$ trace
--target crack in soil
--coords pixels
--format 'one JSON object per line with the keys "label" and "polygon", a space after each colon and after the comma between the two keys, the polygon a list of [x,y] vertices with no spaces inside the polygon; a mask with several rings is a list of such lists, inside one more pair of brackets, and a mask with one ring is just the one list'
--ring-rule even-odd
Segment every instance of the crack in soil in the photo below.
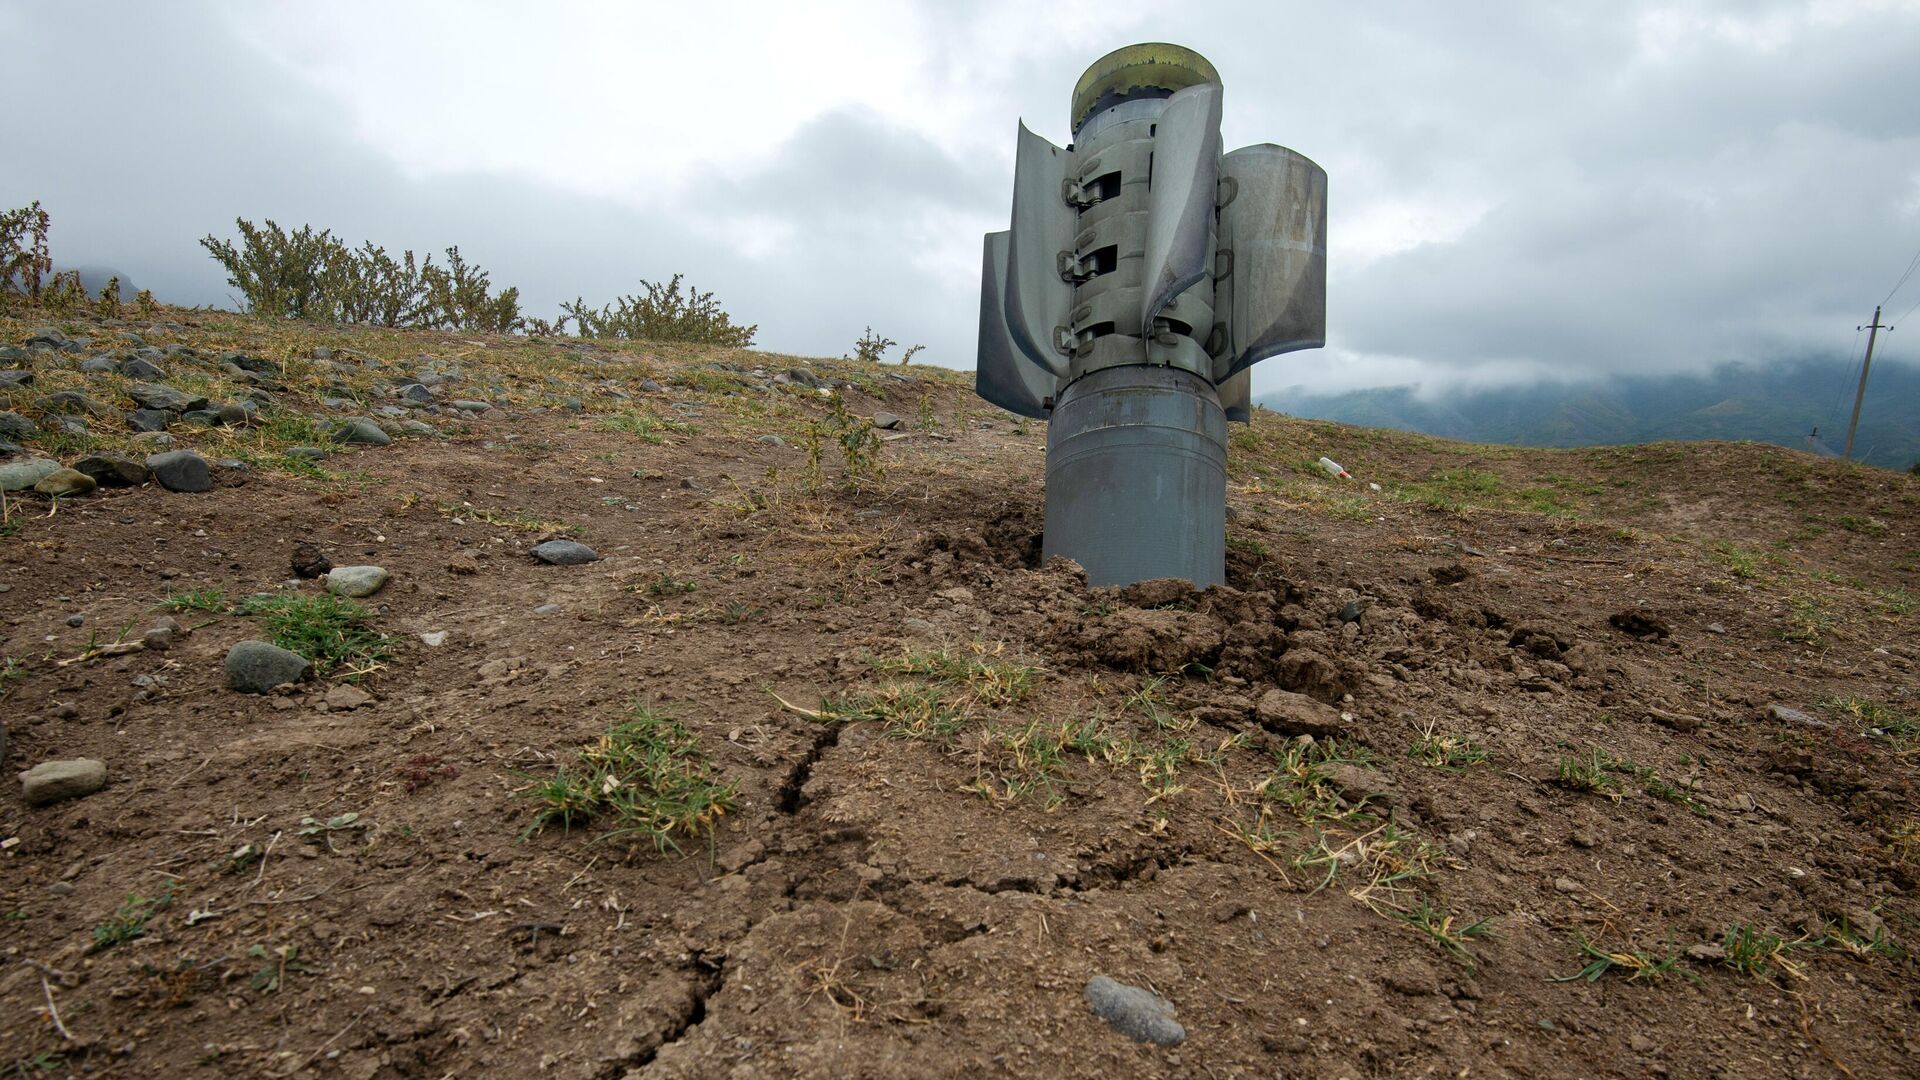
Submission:
{"label": "crack in soil", "polygon": [[803,807],[803,789],[810,778],[813,767],[830,748],[837,745],[843,727],[837,724],[824,727],[816,734],[812,745],[803,759],[794,765],[776,793],[775,806],[778,811],[787,815],[794,815]]}

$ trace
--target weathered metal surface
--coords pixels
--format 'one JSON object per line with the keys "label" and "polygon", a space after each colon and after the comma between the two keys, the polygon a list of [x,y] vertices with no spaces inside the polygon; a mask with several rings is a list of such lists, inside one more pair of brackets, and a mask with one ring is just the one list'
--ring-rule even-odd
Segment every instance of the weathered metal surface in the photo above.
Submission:
{"label": "weathered metal surface", "polygon": [[1182,46],[1166,43],[1140,43],[1115,50],[1095,61],[1079,79],[1072,94],[1071,117],[1076,134],[1088,119],[1098,113],[1146,94],[1162,96],[1196,84],[1220,82],[1214,66],[1197,52]]}
{"label": "weathered metal surface", "polygon": [[1072,246],[1076,225],[1075,211],[1062,200],[1072,155],[1030,131],[1023,123],[1019,128],[1009,258],[1006,270],[1005,314],[1013,343],[1034,363],[1057,375],[1067,373],[1067,355],[1055,346],[1055,328],[1065,324],[1064,314],[1072,301],[1072,287],[1060,274],[1058,253]]}
{"label": "weathered metal surface", "polygon": [[1224,378],[1272,355],[1325,345],[1325,314],[1327,175],[1316,163],[1294,151],[1274,144],[1259,144],[1227,153],[1220,165],[1230,199],[1220,211],[1220,245],[1228,255],[1231,309],[1223,308],[1231,346],[1216,362],[1215,379]]}
{"label": "weathered metal surface", "polygon": [[1224,582],[1226,420],[1212,385],[1205,378],[1171,367],[1130,366],[1105,369],[1077,380],[1065,390],[1048,426],[1044,554],[1072,557],[1085,568],[1091,585],[1119,584],[1156,577],[1181,577],[1201,587]]}
{"label": "weathered metal surface", "polygon": [[1009,333],[1003,306],[1004,288],[1003,281],[1009,253],[1009,232],[988,233],[984,238],[976,391],[981,398],[1017,414],[1044,420],[1047,415],[1046,401],[1055,393],[1056,377],[1020,355]]}
{"label": "weathered metal surface", "polygon": [[[1158,122],[1151,171],[1140,324],[1144,333],[1153,333],[1155,317],[1178,295],[1208,276],[1213,268],[1213,233],[1220,161],[1221,88],[1215,82],[1188,87],[1172,95]],[[1211,326],[1201,326],[1198,335],[1204,340]]]}

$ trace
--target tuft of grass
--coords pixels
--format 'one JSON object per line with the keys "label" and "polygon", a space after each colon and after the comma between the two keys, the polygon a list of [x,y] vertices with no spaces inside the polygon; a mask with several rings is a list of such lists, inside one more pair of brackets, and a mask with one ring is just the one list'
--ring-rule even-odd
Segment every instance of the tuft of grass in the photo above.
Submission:
{"label": "tuft of grass", "polygon": [[[498,527],[542,534],[554,533],[577,535],[583,530],[579,526],[546,519],[525,511],[504,511],[475,506],[470,503],[444,503],[437,503],[435,508],[458,524],[469,521],[477,521]],[[412,504],[403,501],[403,509]]]}
{"label": "tuft of grass", "polygon": [[327,593],[304,595],[291,594],[251,597],[238,608],[241,615],[261,617],[274,644],[308,658],[320,675],[341,668],[349,680],[371,673],[392,656],[398,642],[371,627],[371,613],[356,601]]}
{"label": "tuft of grass", "polygon": [[1714,545],[1713,554],[1714,560],[1727,569],[1734,577],[1747,580],[1753,580],[1761,577],[1759,562],[1760,556],[1756,553],[1726,542],[1719,542]]}
{"label": "tuft of grass", "polygon": [[664,444],[668,434],[686,434],[693,430],[691,426],[681,422],[665,419],[652,414],[637,412],[626,412],[603,417],[599,422],[599,427],[603,430],[633,435],[643,442],[654,445]]}
{"label": "tuft of grass", "polygon": [[1659,956],[1637,949],[1610,951],[1597,947],[1582,935],[1576,935],[1576,944],[1582,957],[1589,961],[1586,965],[1571,975],[1553,978],[1549,981],[1566,982],[1581,980],[1596,982],[1612,970],[1628,971],[1628,982],[1656,983],[1676,972],[1693,981],[1698,981],[1692,974],[1679,966],[1683,958],[1669,940],[1667,952]]}
{"label": "tuft of grass", "polygon": [[646,581],[640,588],[648,595],[654,597],[666,597],[695,592],[699,586],[693,580],[676,578],[670,573],[662,573]]}
{"label": "tuft of grass", "polygon": [[91,943],[86,952],[96,953],[119,944],[145,936],[147,924],[151,918],[171,905],[173,897],[170,887],[158,897],[147,897],[129,893],[110,919],[93,928]]}
{"label": "tuft of grass", "polygon": [[1788,951],[1799,943],[1787,941],[1779,935],[1761,931],[1746,924],[1734,924],[1724,933],[1720,944],[1724,955],[1720,962],[1736,971],[1758,978],[1768,978],[1776,967],[1786,974],[1796,978],[1804,977],[1800,967],[1787,956]]}
{"label": "tuft of grass", "polygon": [[964,710],[949,700],[940,687],[902,683],[889,683],[875,689],[826,700],[820,710],[825,718],[844,723],[878,720],[887,734],[913,739],[948,739],[963,728],[968,718]]}
{"label": "tuft of grass", "polygon": [[1492,917],[1483,918],[1463,927],[1455,928],[1455,916],[1436,906],[1424,897],[1412,911],[1394,911],[1395,917],[1438,943],[1451,955],[1472,970],[1475,961],[1467,946],[1468,941],[1476,939],[1489,939],[1493,937]]}
{"label": "tuft of grass", "polygon": [[[1035,720],[1019,729],[1006,729],[987,733],[983,744],[980,767],[970,789],[993,801],[1012,802],[1030,795],[1041,795],[1046,812],[1052,812],[1064,804],[1065,756],[1073,730],[1067,725],[1051,725]],[[985,762],[990,753],[997,767],[988,768]]]}
{"label": "tuft of grass", "polygon": [[195,611],[222,614],[230,610],[225,592],[217,586],[170,595],[156,605],[156,609],[174,612]]}
{"label": "tuft of grass", "polygon": [[1802,593],[1793,593],[1787,599],[1787,626],[1781,635],[1785,640],[1812,646],[1820,646],[1832,631],[1837,621],[1834,615],[1825,608],[1817,597]]}
{"label": "tuft of grass", "polygon": [[1416,728],[1419,737],[1406,753],[1425,766],[1459,773],[1472,766],[1485,763],[1489,757],[1488,751],[1470,739],[1458,736],[1437,734],[1435,722],[1430,720],[1424,725]]}
{"label": "tuft of grass", "polygon": [[628,720],[617,722],[593,744],[579,751],[573,765],[559,767],[551,778],[522,787],[515,794],[536,804],[534,819],[522,837],[528,837],[557,822],[565,832],[596,819],[613,827],[596,841],[645,839],[660,853],[680,850],[680,838],[704,834],[710,838],[717,821],[733,806],[738,788],[718,782],[700,747],[698,739],[681,724],[644,706],[635,706]]}
{"label": "tuft of grass", "polygon": [[1920,716],[1855,695],[1846,695],[1822,702],[1820,708],[1848,718],[1859,725],[1866,736],[1886,743],[1896,750],[1904,752],[1920,746]]}
{"label": "tuft of grass", "polygon": [[1556,761],[1554,783],[1568,790],[1601,794],[1617,802],[1620,798],[1619,785],[1609,773],[1615,763],[1610,756],[1596,748],[1588,751],[1586,755],[1562,756]]}
{"label": "tuft of grass", "polygon": [[1843,515],[1837,519],[1836,524],[1848,531],[1871,537],[1882,537],[1888,532],[1888,525],[1880,519],[1868,516]]}
{"label": "tuft of grass", "polygon": [[1035,685],[1039,668],[1006,658],[1006,646],[1002,642],[991,647],[978,643],[972,643],[964,648],[944,646],[936,650],[905,650],[899,655],[870,661],[876,669],[887,674],[917,676],[964,689],[968,696],[985,705],[998,706],[1014,704],[1026,698]]}

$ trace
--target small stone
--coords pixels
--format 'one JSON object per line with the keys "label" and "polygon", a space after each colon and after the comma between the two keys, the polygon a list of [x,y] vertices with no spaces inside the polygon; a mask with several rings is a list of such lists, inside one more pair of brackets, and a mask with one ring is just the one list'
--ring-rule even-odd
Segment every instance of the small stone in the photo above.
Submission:
{"label": "small stone", "polygon": [[85,621],[85,615],[82,613],[76,613],[67,617],[66,625],[70,627],[77,628],[83,626]]}
{"label": "small stone", "polygon": [[1711,633],[1718,635],[1723,635],[1727,633],[1726,629],[1720,622],[1712,622],[1706,625],[1706,630]]}
{"label": "small stone", "polygon": [[1560,876],[1554,882],[1554,887],[1557,892],[1568,894],[1574,894],[1583,891],[1582,886],[1576,881],[1568,877]]}
{"label": "small stone", "polygon": [[1657,1045],[1654,1041],[1643,1034],[1635,1033],[1629,1038],[1629,1046],[1634,1052],[1642,1054],[1649,1054],[1657,1049]]}
{"label": "small stone", "polygon": [[903,428],[905,423],[903,418],[895,414],[885,411],[877,411],[872,416],[872,423],[876,429],[885,430],[897,430]]}
{"label": "small stone", "polygon": [[106,768],[103,762],[93,759],[75,759],[44,762],[18,774],[23,786],[23,795],[27,804],[37,806],[89,795],[101,789],[106,783]]}
{"label": "small stone", "polygon": [[74,891],[74,887],[71,882],[63,881],[56,881],[48,885],[48,894],[57,897],[63,897],[71,895]]}
{"label": "small stone", "polygon": [[456,399],[449,403],[451,408],[459,412],[479,413],[488,411],[492,406],[487,402],[472,400]]}
{"label": "small stone", "polygon": [[160,368],[146,359],[136,357],[123,361],[119,366],[119,371],[122,375],[142,381],[156,381],[165,378],[165,372]]}
{"label": "small stone", "polygon": [[176,414],[162,410],[138,409],[126,414],[126,425],[134,431],[146,433],[165,432],[168,426],[177,419]]}
{"label": "small stone", "polygon": [[1633,609],[1626,609],[1609,616],[1608,622],[1616,629],[1631,636],[1644,640],[1663,639],[1671,636],[1671,627],[1664,621],[1646,612]]}
{"label": "small stone", "polygon": [[757,440],[760,444],[777,447],[785,447],[786,443],[781,437],[776,435],[767,434],[759,436]]}
{"label": "small stone", "polygon": [[418,635],[421,641],[431,647],[438,647],[445,644],[449,636],[447,631],[434,631],[432,632],[423,632]]}
{"label": "small stone", "polygon": [[60,468],[44,477],[34,485],[34,490],[40,494],[56,498],[82,495],[92,492],[98,485],[97,481],[90,475],[72,468]]}
{"label": "small stone", "polygon": [[58,462],[46,459],[34,458],[27,460],[0,465],[0,491],[15,492],[31,489],[42,480],[61,469]]}
{"label": "small stone", "polygon": [[157,450],[164,450],[172,448],[175,444],[175,439],[166,431],[148,431],[137,433],[131,437],[135,443]]}
{"label": "small stone", "polygon": [[351,684],[343,683],[333,687],[326,692],[323,699],[330,710],[351,710],[373,703],[375,699],[367,692]]}
{"label": "small stone", "polygon": [[11,411],[0,411],[0,436],[9,439],[25,439],[37,434],[39,430],[38,426],[24,416]]}
{"label": "small stone", "polygon": [[385,568],[371,565],[337,567],[326,573],[326,588],[328,592],[352,598],[364,598],[378,592],[388,580],[390,574]]}
{"label": "small stone", "polygon": [[283,453],[285,457],[297,460],[316,462],[323,460],[328,456],[326,450],[317,447],[303,446],[294,446],[286,449]]}
{"label": "small stone", "polygon": [[86,374],[102,374],[111,373],[116,370],[116,366],[110,358],[102,356],[95,356],[82,361],[79,370]]}
{"label": "small stone", "polygon": [[193,451],[181,449],[148,456],[145,463],[161,486],[171,491],[187,493],[209,492],[213,486],[207,462]]}
{"label": "small stone", "polygon": [[151,472],[140,462],[119,454],[101,453],[86,456],[73,463],[73,468],[93,478],[99,485],[116,487],[137,486],[146,482]]}
{"label": "small stone", "polygon": [[344,421],[334,433],[334,440],[345,443],[384,446],[391,443],[391,438],[372,418],[356,417]]}
{"label": "small stone", "polygon": [[538,606],[532,610],[534,614],[541,615],[553,615],[562,613],[564,609],[559,604],[549,603]]}
{"label": "small stone", "polygon": [[1135,1040],[1165,1046],[1177,1045],[1186,1039],[1186,1031],[1174,1018],[1174,1006],[1166,999],[1150,991],[1118,982],[1104,975],[1096,975],[1086,985],[1084,997],[1092,1011],[1103,1019],[1115,1030]]}
{"label": "small stone", "polygon": [[141,382],[129,387],[127,393],[141,408],[178,413],[182,413],[205,409],[209,400],[204,396],[188,394],[163,383]]}
{"label": "small stone", "polygon": [[311,674],[311,662],[298,654],[264,641],[248,640],[239,642],[230,649],[225,660],[225,670],[230,688],[245,693],[264,694],[279,686],[303,680]]}
{"label": "small stone", "polygon": [[555,565],[574,565],[587,563],[598,560],[600,556],[591,548],[573,540],[551,540],[531,548],[531,554],[540,561]]}
{"label": "small stone", "polygon": [[1305,695],[1276,689],[1266,693],[1259,701],[1256,714],[1261,725],[1271,731],[1287,736],[1310,735],[1317,739],[1340,737],[1348,731],[1349,726],[1338,709]]}
{"label": "small stone", "polygon": [[1369,801],[1385,805],[1395,802],[1395,794],[1386,784],[1384,778],[1374,770],[1342,762],[1336,762],[1322,767],[1321,774],[1328,785],[1350,804],[1358,805]]}

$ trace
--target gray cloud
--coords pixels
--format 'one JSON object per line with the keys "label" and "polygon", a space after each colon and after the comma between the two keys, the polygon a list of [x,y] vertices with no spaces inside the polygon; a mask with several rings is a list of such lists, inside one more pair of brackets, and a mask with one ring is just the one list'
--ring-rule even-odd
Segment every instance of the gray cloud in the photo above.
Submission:
{"label": "gray cloud", "polygon": [[[1665,370],[1841,352],[1920,239],[1920,71],[1911,62],[1920,4],[1883,4],[1861,17],[1822,23],[1792,3],[1443,6],[1407,2],[1353,11],[1303,5],[1223,4],[1186,11],[1181,36],[1215,61],[1227,83],[1227,142],[1280,141],[1316,158],[1332,175],[1330,350],[1264,364],[1255,389],[1302,382],[1318,387]],[[999,42],[999,16],[928,5],[915,42],[927,86],[981,119],[960,132],[905,126],[873,109],[834,108],[793,131],[756,133],[752,116],[713,115],[711,123],[769,143],[750,168],[696,171],[670,193],[615,202],[506,173],[413,176],[359,138],[344,106],[243,42],[216,6],[130,4],[104,13],[62,4],[0,7],[17,86],[39,87],[31,107],[0,113],[0,204],[42,198],[55,215],[55,254],[66,262],[112,265],[177,302],[227,303],[221,272],[195,244],[239,216],[324,225],[349,238],[427,252],[455,243],[544,315],[578,294],[595,303],[680,270],[761,329],[762,347],[804,353],[842,353],[864,326],[930,347],[927,359],[963,367],[971,363],[979,231],[1005,226],[1016,118],[1063,142],[1067,93],[1081,66],[1112,45],[1168,34],[1147,9],[1111,12],[1111,33]],[[583,148],[542,146],[540,130],[499,132],[562,161]]]}

